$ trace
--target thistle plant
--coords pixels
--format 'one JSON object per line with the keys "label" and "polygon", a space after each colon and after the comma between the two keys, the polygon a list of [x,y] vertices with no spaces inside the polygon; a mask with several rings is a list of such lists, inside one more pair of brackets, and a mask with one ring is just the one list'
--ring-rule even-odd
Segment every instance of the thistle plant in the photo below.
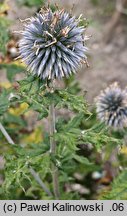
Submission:
{"label": "thistle plant", "polygon": [[127,93],[126,89],[124,90],[123,90],[119,87],[118,83],[115,82],[104,90],[105,91],[101,91],[100,95],[96,98],[96,104],[98,117],[100,120],[105,122],[106,124],[115,128],[122,128],[126,125],[127,119]]}
{"label": "thistle plant", "polygon": [[[19,49],[20,57],[27,66],[28,71],[34,75],[38,76],[40,80],[49,80],[50,83],[49,88],[53,96],[55,90],[54,87],[54,79],[60,79],[64,77],[68,77],[77,71],[77,70],[82,63],[87,63],[87,58],[85,54],[87,50],[87,48],[84,41],[88,38],[84,36],[85,28],[79,25],[81,20],[81,16],[77,18],[68,13],[63,10],[58,9],[54,12],[49,8],[43,8],[35,17],[27,18],[24,22],[24,28],[21,32],[21,38],[19,42]],[[52,156],[56,154],[56,142],[54,138],[55,130],[55,105],[53,100],[49,107],[50,131],[50,152]],[[60,196],[58,178],[58,168],[52,163],[52,169],[53,183],[55,198],[59,199]]]}
{"label": "thistle plant", "polygon": [[[127,89],[121,89],[117,82],[115,82],[108,87],[100,93],[96,99],[96,109],[99,120],[104,123],[107,127],[108,128],[113,129],[109,131],[115,132],[114,133],[117,138],[120,134],[120,137],[123,139],[126,134],[127,120]],[[122,168],[122,172],[117,175],[116,177],[116,173],[118,173],[118,167],[114,166],[114,164],[120,162],[118,158],[118,151],[121,158],[119,146],[120,148],[124,144],[124,140],[122,140],[121,145],[119,142],[120,146],[119,144],[114,142],[114,145],[113,143],[109,144],[109,150],[107,150],[111,153],[109,155],[109,160],[111,164],[112,168],[112,173],[114,172],[115,173],[115,177],[112,184],[111,185],[111,190],[108,191],[100,196],[100,199],[110,200],[117,199],[127,199],[126,186],[126,182],[125,178],[126,174],[127,174],[126,169]],[[111,151],[112,147],[113,149],[112,153],[109,151]],[[105,151],[106,153],[107,155],[107,151]],[[112,162],[113,159],[113,164]]]}
{"label": "thistle plant", "polygon": [[[8,77],[9,81],[13,83],[11,88],[7,89],[0,89],[0,139],[5,142],[11,144],[6,147],[9,152],[5,152],[5,167],[4,172],[5,180],[2,189],[4,189],[3,194],[4,199],[23,199],[27,198],[38,199],[80,199],[94,198],[90,195],[83,194],[74,190],[71,186],[77,182],[75,173],[83,174],[85,181],[80,185],[87,183],[87,174],[91,174],[94,171],[98,170],[98,165],[93,154],[100,153],[101,149],[104,145],[109,146],[109,150],[111,155],[111,147],[121,144],[121,140],[112,135],[105,125],[95,120],[95,116],[88,110],[88,106],[85,100],[85,95],[81,95],[74,80],[74,75],[83,63],[88,65],[86,56],[87,52],[86,41],[88,38],[85,34],[86,23],[80,14],[78,18],[67,12],[56,7],[54,12],[50,7],[44,8],[34,16],[21,21],[23,25],[23,30],[18,32],[21,36],[19,42],[19,58],[26,64],[11,66],[7,65],[9,74]],[[99,119],[109,125],[116,127],[122,127],[126,118],[126,90],[121,90],[117,84],[113,84],[99,95],[96,100],[97,112]],[[46,118],[46,130],[43,129],[44,122],[40,122],[38,127],[34,122],[30,130],[27,127],[27,121],[31,116],[31,112],[26,112],[30,110],[40,120]],[[13,79],[15,74],[27,69],[26,77],[14,84]],[[62,78],[65,82],[66,88],[61,88],[56,85]],[[15,110],[18,110],[19,116],[15,116]],[[91,146],[89,156],[87,146]],[[40,129],[35,136],[36,127]],[[100,167],[102,167],[102,161],[100,161]],[[21,106],[23,110],[19,112]],[[9,72],[14,70],[14,73]]]}

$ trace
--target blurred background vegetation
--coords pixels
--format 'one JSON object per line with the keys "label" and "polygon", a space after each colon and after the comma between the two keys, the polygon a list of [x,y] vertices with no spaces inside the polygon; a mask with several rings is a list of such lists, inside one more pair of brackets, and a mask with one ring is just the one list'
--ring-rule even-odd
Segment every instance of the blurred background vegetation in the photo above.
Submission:
{"label": "blurred background vegetation", "polygon": [[[94,98],[98,95],[99,91],[114,81],[118,81],[122,87],[126,87],[127,81],[126,71],[127,65],[127,14],[126,10],[120,11],[116,0],[67,0],[55,1],[51,0],[51,5],[53,8],[55,2],[69,11],[73,8],[72,13],[79,15],[82,13],[85,18],[87,18],[88,27],[86,34],[91,36],[90,40],[86,43],[89,48],[88,57],[90,68],[83,67],[76,76],[64,81],[64,86],[68,86],[71,92],[75,94],[83,93],[87,99],[92,116],[87,121],[81,120],[79,127],[83,130],[88,129],[94,125],[99,124],[96,115],[94,105]],[[24,19],[36,13],[45,4],[45,0],[0,0],[0,94],[0,114],[1,120],[10,135],[16,143],[26,148],[32,156],[32,150],[43,153],[41,141],[47,139],[47,135],[43,132],[48,130],[48,123],[44,120],[37,121],[38,117],[37,113],[30,110],[26,111],[28,108],[28,104],[24,102],[16,105],[12,103],[11,107],[7,109],[9,105],[6,99],[12,88],[18,88],[17,81],[21,80],[24,76],[25,67],[20,61],[15,59],[18,55],[18,50],[17,43],[19,36],[13,32],[21,29],[20,19]],[[100,124],[95,130],[95,138],[89,131],[87,140],[80,144],[78,151],[78,155],[90,160],[91,164],[86,161],[81,162],[80,168],[76,169],[76,161],[69,166],[65,160],[65,169],[67,174],[71,175],[69,183],[65,175],[61,182],[64,182],[64,189],[67,194],[62,198],[68,199],[68,192],[70,195],[69,199],[127,199],[127,185],[126,181],[127,173],[126,169],[127,163],[126,131],[113,132],[112,137],[118,138],[120,144],[119,149],[116,148],[117,142],[113,140],[107,141],[110,136],[110,131],[106,132],[106,137],[102,132]],[[24,158],[22,157],[23,153],[20,148],[13,150],[6,141],[1,132],[0,133],[0,199],[47,199],[46,194],[40,190],[38,184],[34,181],[30,175],[23,177],[22,166]],[[15,152],[20,152],[21,160],[18,160],[18,165],[17,174],[15,178],[14,177],[16,159]],[[48,162],[45,156],[43,163],[41,176],[47,175],[48,171],[44,168]],[[71,113],[67,115],[63,110],[56,115],[62,115],[65,120],[70,117]],[[120,3],[126,8],[126,0]],[[6,197],[4,192],[5,188],[8,193]],[[22,184],[17,181],[22,178]],[[91,142],[95,139],[95,145]],[[4,156],[7,162],[5,166]],[[36,158],[37,162],[42,159]],[[39,170],[35,163],[36,170]],[[7,182],[4,181],[6,175]],[[124,188],[124,193],[120,193]],[[71,198],[71,192],[73,192],[73,196]],[[78,157],[75,160],[80,161]],[[43,150],[48,147],[44,146]],[[61,82],[59,85],[63,86]]]}

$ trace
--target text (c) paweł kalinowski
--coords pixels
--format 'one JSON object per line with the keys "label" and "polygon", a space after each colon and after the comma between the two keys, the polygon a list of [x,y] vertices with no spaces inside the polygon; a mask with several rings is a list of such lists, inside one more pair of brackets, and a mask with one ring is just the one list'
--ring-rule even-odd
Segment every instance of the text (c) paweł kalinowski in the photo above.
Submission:
{"label": "text (c) pawe\u0142 kalinowski", "polygon": [[70,202],[62,204],[60,203],[59,202],[50,204],[51,203],[36,205],[38,204],[34,205],[31,205],[24,202],[25,203],[21,203],[20,207],[20,211],[24,212],[22,211],[26,210],[24,211],[37,211],[35,212],[42,211],[70,211],[74,212],[75,211],[84,211],[82,212],[97,211],[95,212],[103,211],[103,203],[99,203],[98,205],[98,203],[90,204],[91,205],[87,204],[82,205],[78,204],[73,205],[68,203]]}

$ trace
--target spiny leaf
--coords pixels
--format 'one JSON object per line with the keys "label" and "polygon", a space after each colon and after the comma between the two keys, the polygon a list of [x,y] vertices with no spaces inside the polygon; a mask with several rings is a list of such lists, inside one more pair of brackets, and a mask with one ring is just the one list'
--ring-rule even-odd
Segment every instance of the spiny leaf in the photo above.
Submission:
{"label": "spiny leaf", "polygon": [[91,114],[88,110],[87,104],[84,97],[81,95],[77,95],[69,93],[67,89],[64,90],[58,90],[60,91],[56,90],[55,92],[60,98],[59,102],[57,106],[60,108],[63,107],[68,108],[74,111],[81,112],[83,113],[83,111],[86,115],[87,113],[89,117]]}
{"label": "spiny leaf", "polygon": [[79,114],[72,118],[65,127],[65,130],[68,130],[72,128],[76,128],[79,127],[80,124],[84,116],[84,113],[79,113]]}
{"label": "spiny leaf", "polygon": [[105,191],[101,198],[99,199],[110,200],[127,200],[127,181],[126,183],[127,175],[127,170],[123,170],[125,171],[121,171],[123,172],[119,174],[117,178],[112,182],[114,183],[112,183],[110,191]]}
{"label": "spiny leaf", "polygon": [[118,139],[112,136],[108,133],[108,131],[107,127],[105,128],[104,124],[100,123],[102,124],[97,124],[92,127],[92,128],[82,131],[81,135],[81,139],[86,142],[92,143],[97,149],[99,151],[102,147],[103,146],[110,143],[114,143],[114,144],[118,145],[122,144],[122,140],[120,139]]}
{"label": "spiny leaf", "polygon": [[94,164],[92,163],[85,157],[84,157],[74,154],[73,157],[75,160],[87,166],[90,166]]}

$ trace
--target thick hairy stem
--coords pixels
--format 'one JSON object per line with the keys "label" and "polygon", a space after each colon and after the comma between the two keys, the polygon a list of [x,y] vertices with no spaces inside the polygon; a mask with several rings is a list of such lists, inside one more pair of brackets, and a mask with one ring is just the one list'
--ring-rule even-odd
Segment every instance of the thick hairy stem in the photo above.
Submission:
{"label": "thick hairy stem", "polygon": [[[54,155],[55,157],[56,151],[56,143],[54,138],[55,128],[55,111],[54,104],[53,101],[49,108],[50,114],[49,119],[50,117],[50,151],[53,157]],[[55,199],[59,199],[60,198],[59,187],[58,174],[58,170],[57,165],[56,167],[54,163],[52,163],[52,171],[53,183],[53,187],[54,191]],[[51,91],[54,91],[53,85]]]}
{"label": "thick hairy stem", "polygon": [[[29,170],[32,175],[36,181],[47,194],[49,196],[54,196],[52,194],[43,182],[40,177],[31,166],[29,169]],[[2,133],[8,142],[9,144],[14,145],[15,145],[14,141],[12,139],[2,124],[0,122],[0,129]]]}
{"label": "thick hairy stem", "polygon": [[50,113],[50,150],[52,154],[55,154],[56,152],[56,144],[54,139],[55,127],[55,111],[54,104],[53,102],[50,106],[50,111],[49,109]]}

